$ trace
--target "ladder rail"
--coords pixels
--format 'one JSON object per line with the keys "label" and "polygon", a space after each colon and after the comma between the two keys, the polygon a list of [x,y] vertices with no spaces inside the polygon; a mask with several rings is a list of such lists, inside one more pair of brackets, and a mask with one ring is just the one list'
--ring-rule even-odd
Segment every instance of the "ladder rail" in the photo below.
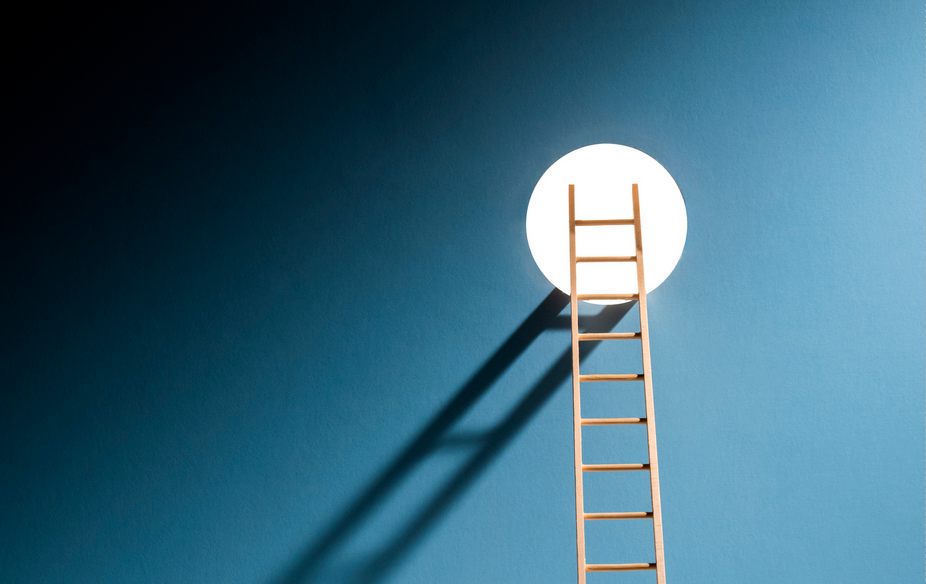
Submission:
{"label": "ladder rail", "polygon": [[571,295],[570,293],[573,385],[574,464],[576,497],[575,495],[578,584],[586,584],[586,578],[583,487],[582,453],[581,442],[582,436],[580,392],[578,318],[578,302],[576,264],[576,229],[575,206],[575,185],[569,184],[569,226]]}
{"label": "ladder rail", "polygon": [[657,584],[666,584],[664,550],[656,438],[654,416],[654,407],[646,293],[644,274],[644,261],[638,184],[633,184],[632,189],[635,241],[635,254],[637,259],[638,310],[640,319],[645,403],[647,438],[653,519],[654,547],[655,547]]}

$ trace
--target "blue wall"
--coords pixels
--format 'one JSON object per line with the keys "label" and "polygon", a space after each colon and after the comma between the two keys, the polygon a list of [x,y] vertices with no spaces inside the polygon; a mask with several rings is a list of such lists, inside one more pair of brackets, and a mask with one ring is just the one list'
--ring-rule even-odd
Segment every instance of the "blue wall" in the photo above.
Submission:
{"label": "blue wall", "polygon": [[[644,150],[668,168],[685,194],[690,222],[687,248],[673,276],[649,297],[668,573],[671,582],[840,583],[911,582],[923,577],[923,10],[914,2],[819,2],[354,3],[339,9],[230,7],[221,16],[204,9],[123,14],[115,31],[96,13],[24,16],[29,38],[15,71],[17,107],[8,114],[4,227],[0,378],[0,581],[15,583],[568,582],[575,577],[568,310],[530,258],[523,224],[534,182],[555,159],[587,143],[614,142]],[[590,562],[650,561],[653,550],[646,521],[588,527]],[[645,476],[588,481],[588,510],[643,510],[646,504]],[[587,462],[637,462],[646,454],[637,427],[587,437]],[[641,408],[638,387],[589,391],[593,413],[632,415]],[[636,368],[632,353],[601,345],[586,355],[589,372]],[[633,330],[637,312],[589,310],[586,326]],[[589,583],[655,581],[644,574],[590,575]]]}

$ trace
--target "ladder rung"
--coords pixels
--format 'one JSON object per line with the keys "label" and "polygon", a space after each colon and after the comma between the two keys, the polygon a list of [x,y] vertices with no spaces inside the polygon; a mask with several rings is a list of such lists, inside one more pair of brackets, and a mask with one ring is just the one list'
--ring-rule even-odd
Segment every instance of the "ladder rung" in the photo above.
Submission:
{"label": "ladder rung", "polygon": [[580,375],[580,382],[592,382],[615,381],[642,381],[644,378],[643,374],[592,374],[588,375]]}
{"label": "ladder rung", "polygon": [[589,220],[577,220],[574,221],[576,226],[618,226],[625,225],[629,226],[634,225],[634,219],[611,219]]}
{"label": "ladder rung", "polygon": [[634,563],[632,564],[587,564],[585,568],[587,572],[610,572],[631,571],[652,570],[656,569],[656,563]]}
{"label": "ladder rung", "polygon": [[577,300],[638,300],[638,294],[577,294]]}
{"label": "ladder rung", "polygon": [[585,256],[583,257],[576,257],[576,262],[636,262],[636,256]]}
{"label": "ladder rung", "polygon": [[642,339],[642,333],[638,332],[634,333],[628,332],[626,333],[579,333],[578,338],[579,341],[611,340],[626,339]]}
{"label": "ladder rung", "polygon": [[646,418],[590,418],[588,419],[581,419],[581,425],[585,426],[604,425],[640,424],[646,424],[647,420]]}
{"label": "ladder rung", "polygon": [[615,513],[584,513],[584,520],[600,520],[623,519],[638,519],[653,518],[653,512],[619,512]]}
{"label": "ladder rung", "polygon": [[582,470],[586,472],[605,471],[630,471],[649,470],[651,466],[647,463],[645,464],[598,464],[582,465]]}

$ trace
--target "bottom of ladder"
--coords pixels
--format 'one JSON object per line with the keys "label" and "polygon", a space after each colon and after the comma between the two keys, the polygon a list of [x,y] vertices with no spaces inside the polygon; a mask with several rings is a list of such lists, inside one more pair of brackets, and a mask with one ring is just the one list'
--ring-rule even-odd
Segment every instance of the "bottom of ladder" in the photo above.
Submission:
{"label": "bottom of ladder", "polygon": [[587,564],[585,567],[586,572],[610,572],[631,571],[654,570],[656,569],[656,563],[632,563],[630,564]]}

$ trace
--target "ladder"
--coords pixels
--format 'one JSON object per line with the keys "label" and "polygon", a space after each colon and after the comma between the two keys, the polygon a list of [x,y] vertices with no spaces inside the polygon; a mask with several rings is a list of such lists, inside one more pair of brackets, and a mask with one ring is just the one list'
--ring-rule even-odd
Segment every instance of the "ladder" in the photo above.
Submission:
{"label": "ladder", "polygon": [[[571,319],[573,381],[573,403],[578,583],[585,584],[587,572],[616,572],[646,570],[655,570],[658,584],[665,584],[664,554],[654,415],[654,410],[649,343],[638,185],[632,184],[633,219],[577,220],[575,216],[575,185],[569,185],[569,239],[570,243]],[[652,518],[655,552],[655,563],[614,564],[587,564],[585,556],[585,538],[584,521],[589,520],[618,520]],[[583,472],[649,471],[652,507],[652,512],[607,512],[585,513],[583,499]],[[649,462],[644,464],[603,464],[587,465],[582,463],[582,426],[597,426],[602,425],[646,425]],[[580,383],[599,381],[643,381],[645,397],[645,418],[581,418]],[[581,375],[579,369],[579,342],[586,341],[621,340],[638,339],[642,342],[642,374]],[[578,333],[578,304],[579,300],[637,300],[641,331],[637,333]],[[577,262],[636,262],[638,294],[577,294]],[[635,234],[635,256],[576,257],[576,227],[612,226],[614,225],[633,226]]]}

